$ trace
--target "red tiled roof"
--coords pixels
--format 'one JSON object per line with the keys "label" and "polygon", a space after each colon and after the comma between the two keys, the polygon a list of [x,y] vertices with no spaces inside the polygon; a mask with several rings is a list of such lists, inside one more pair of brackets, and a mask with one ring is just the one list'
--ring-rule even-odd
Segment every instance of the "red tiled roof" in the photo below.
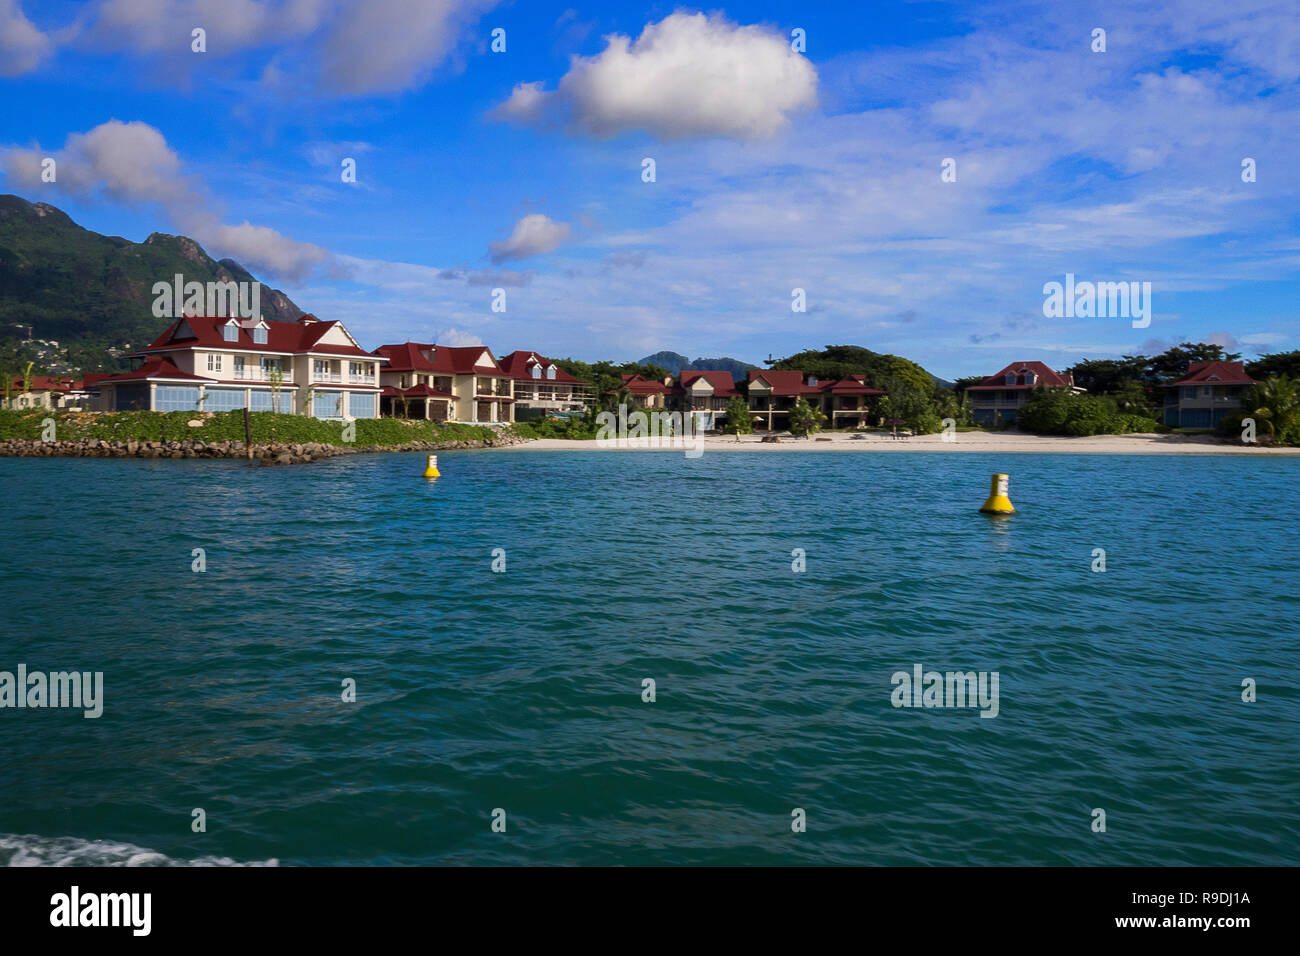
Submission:
{"label": "red tiled roof", "polygon": [[545,371],[540,379],[534,379],[530,370],[533,365],[541,365],[543,369],[555,363],[536,352],[517,350],[499,360],[501,368],[516,379],[528,381],[549,381],[573,384],[588,384],[577,379],[557,365],[554,379],[545,378]]}
{"label": "red tiled roof", "polygon": [[610,390],[605,394],[616,394],[620,391],[625,390],[634,395],[667,394],[671,391],[670,387],[661,382],[646,379],[638,374],[622,374],[620,386]]}
{"label": "red tiled roof", "polygon": [[1253,379],[1245,372],[1243,361],[1205,361],[1189,363],[1188,374],[1174,383],[1167,383],[1164,387],[1196,384],[1235,385],[1247,385],[1256,384],[1257,380]]}
{"label": "red tiled roof", "polygon": [[[1072,378],[1055,371],[1042,362],[1036,361],[1012,363],[993,375],[984,378],[980,383],[968,387],[967,391],[976,390],[1003,390],[1026,389],[1038,387],[1069,387],[1073,385]],[[1018,380],[1022,375],[1033,372],[1037,380],[1032,384],[1006,384],[1006,375],[1010,373],[1015,374]]]}
{"label": "red tiled roof", "polygon": [[[418,371],[447,374],[474,374],[479,373],[500,376],[505,374],[486,346],[448,347],[410,342],[398,344],[383,345],[375,349],[375,353],[389,359],[386,371]],[[480,365],[476,362],[486,352],[492,361],[492,365]]]}
{"label": "red tiled roof", "polygon": [[243,350],[299,354],[310,352],[371,358],[377,357],[359,347],[319,344],[320,339],[332,328],[340,324],[335,321],[323,322],[308,314],[295,322],[267,321],[267,342],[263,344],[252,341],[251,328],[238,328],[236,340],[232,342],[224,340],[221,330],[229,321],[228,317],[187,316],[175,321],[144,350],[146,354],[167,349],[199,347],[217,349],[234,347]]}
{"label": "red tiled roof", "polygon": [[751,385],[760,378],[767,382],[772,388],[772,396],[788,396],[821,393],[821,386],[810,386],[805,383],[802,371],[798,370],[774,370],[770,369],[762,370],[755,369],[748,372],[748,380]]}
{"label": "red tiled roof", "polygon": [[150,356],[139,369],[133,371],[104,376],[98,380],[98,384],[107,383],[120,383],[156,379],[171,379],[196,382],[212,383],[216,380],[184,372],[179,369],[170,361],[159,356]]}
{"label": "red tiled roof", "polygon": [[683,370],[680,374],[680,384],[683,390],[693,382],[701,378],[707,381],[713,388],[713,397],[728,397],[739,394],[736,390],[733,377],[730,372],[719,370]]}
{"label": "red tiled roof", "polygon": [[[38,375],[31,378],[30,391],[68,392],[73,388],[72,379]],[[22,376],[18,376],[12,379],[12,391],[22,393],[24,386],[24,381]]]}
{"label": "red tiled roof", "polygon": [[111,376],[112,373],[86,373],[78,382],[74,384],[74,389],[79,390],[86,390],[94,387],[101,381]]}

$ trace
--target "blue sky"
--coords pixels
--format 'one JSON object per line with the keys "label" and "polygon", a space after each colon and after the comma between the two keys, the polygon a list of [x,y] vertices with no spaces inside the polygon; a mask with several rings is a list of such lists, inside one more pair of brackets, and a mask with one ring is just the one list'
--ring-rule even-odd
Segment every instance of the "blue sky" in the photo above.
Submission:
{"label": "blue sky", "polygon": [[[1298,214],[1300,31],[1292,3],[878,3],[868,9],[842,4],[756,2],[704,10],[667,4],[338,0],[116,0],[83,4],[0,0],[0,190],[59,205],[85,227],[139,241],[153,231],[194,235],[215,257],[231,256],[323,318],[343,320],[365,346],[411,339],[627,361],[660,349],[749,360],[848,342],[909,356],[943,377],[991,373],[1012,360],[1041,359],[1056,367],[1193,340],[1215,341],[1248,355],[1300,347]],[[1084,280],[1151,282],[1155,309],[1148,329],[1123,318],[1046,319],[1042,286],[1071,273]],[[58,182],[40,182],[40,159],[57,159]],[[191,51],[193,27],[205,28],[207,52]],[[807,312],[791,312],[792,289],[805,289]],[[357,183],[342,182],[341,161],[356,160]],[[941,181],[941,161],[956,159],[956,182]],[[492,312],[492,289],[505,288],[505,312]],[[1241,181],[1245,157],[1256,161],[1256,182]],[[1106,52],[1092,51],[1096,27],[1106,29]],[[490,49],[495,28],[505,30],[505,53]],[[643,159],[655,160],[655,182],[642,181]],[[803,53],[790,49],[794,29],[807,37]]]}

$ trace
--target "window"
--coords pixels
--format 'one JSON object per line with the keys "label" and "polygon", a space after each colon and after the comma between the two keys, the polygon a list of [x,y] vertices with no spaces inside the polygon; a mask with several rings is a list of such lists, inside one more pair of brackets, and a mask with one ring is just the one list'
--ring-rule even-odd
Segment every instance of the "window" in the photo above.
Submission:
{"label": "window", "polygon": [[243,378],[245,371],[245,356],[233,356],[233,369],[236,378]]}
{"label": "window", "polygon": [[222,371],[222,355],[213,353],[207,353],[207,371]]}
{"label": "window", "polygon": [[1196,396],[1196,388],[1193,386],[1183,388],[1183,399],[1194,399]]}
{"label": "window", "polygon": [[292,392],[281,389],[277,395],[269,389],[252,389],[250,393],[249,410],[266,412],[277,411],[283,414],[293,414],[293,399]]}
{"label": "window", "polygon": [[268,329],[261,327],[252,329],[252,339],[255,344],[267,344],[268,338]]}
{"label": "window", "polygon": [[1008,372],[1005,376],[1005,384],[1010,385],[1015,385],[1016,377],[1014,372]]}
{"label": "window", "polygon": [[281,358],[268,358],[264,357],[260,360],[262,369],[268,373],[273,370],[281,370]]}
{"label": "window", "polygon": [[360,377],[367,375],[368,370],[365,364],[358,362],[349,362],[350,375]]}
{"label": "window", "polygon": [[556,367],[552,365],[547,368],[546,373],[546,378],[553,381],[556,377]]}
{"label": "window", "polygon": [[342,394],[338,392],[318,392],[314,397],[312,413],[315,418],[341,418],[340,404],[342,399]]}
{"label": "window", "polygon": [[540,365],[533,365],[530,370],[531,377],[534,379],[540,379],[542,376],[542,371]]}
{"label": "window", "polygon": [[1036,373],[1029,371],[1025,373],[1025,380],[1027,384],[1032,385],[1036,384]]}
{"label": "window", "polygon": [[354,392],[349,397],[349,415],[354,418],[375,418],[375,396],[371,393],[360,393]]}
{"label": "window", "polygon": [[165,386],[161,385],[156,387],[154,397],[155,411],[198,411],[199,388],[195,386]]}
{"label": "window", "polygon": [[238,339],[238,326],[231,324],[227,324],[222,327],[222,336],[224,341],[231,342],[236,342]]}
{"label": "window", "polygon": [[203,410],[208,411],[227,411],[240,409],[244,408],[244,391],[240,389],[217,389],[209,388],[206,392],[206,398],[203,403]]}

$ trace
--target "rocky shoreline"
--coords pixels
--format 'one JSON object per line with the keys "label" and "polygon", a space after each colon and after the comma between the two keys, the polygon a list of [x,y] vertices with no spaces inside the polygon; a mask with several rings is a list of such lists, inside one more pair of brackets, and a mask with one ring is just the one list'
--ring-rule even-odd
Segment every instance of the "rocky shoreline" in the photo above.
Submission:
{"label": "rocky shoreline", "polygon": [[246,460],[250,458],[262,465],[300,464],[342,455],[391,452],[423,452],[512,446],[529,441],[507,433],[485,439],[435,442],[419,441],[390,446],[368,446],[336,445],[313,442],[299,443],[252,443],[250,454],[243,441],[162,441],[140,440],[112,441],[91,438],[68,441],[42,441],[38,439],[13,439],[0,442],[0,457],[75,457],[98,458],[195,459],[223,459]]}

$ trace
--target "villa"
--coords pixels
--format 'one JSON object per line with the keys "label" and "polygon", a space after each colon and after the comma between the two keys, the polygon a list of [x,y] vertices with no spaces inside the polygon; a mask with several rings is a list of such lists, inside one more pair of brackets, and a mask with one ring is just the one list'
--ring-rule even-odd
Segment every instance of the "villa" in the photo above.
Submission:
{"label": "villa", "polygon": [[976,424],[990,426],[1013,423],[1020,409],[1034,388],[1064,388],[1081,394],[1087,389],[1074,385],[1072,372],[1056,372],[1042,362],[1029,361],[1012,363],[993,375],[966,389],[971,399],[972,418]]}
{"label": "villa", "polygon": [[519,421],[545,417],[549,414],[583,412],[594,403],[594,395],[589,383],[580,381],[550,360],[533,351],[514,351],[500,360],[500,367],[512,376],[515,402],[515,420]]}
{"label": "villa", "polygon": [[387,416],[481,424],[509,423],[514,421],[514,376],[499,364],[489,349],[483,346],[453,347],[408,342],[381,346],[374,351],[388,362],[381,372],[383,414]]}
{"label": "villa", "polygon": [[728,401],[739,394],[731,373],[726,371],[684,370],[680,373],[678,384],[670,391],[682,412],[689,412],[697,419],[697,427],[706,430],[716,430],[725,420],[725,411]]}
{"label": "villa", "polygon": [[615,396],[625,392],[633,406],[644,409],[666,408],[668,396],[673,392],[673,382],[670,376],[662,382],[647,379],[638,374],[622,374],[620,386],[610,390],[606,394]]}
{"label": "villa", "polygon": [[814,376],[805,377],[800,370],[750,370],[748,377],[748,400],[750,412],[756,425],[770,431],[789,428],[789,411],[800,397],[826,415],[826,428],[844,428],[861,427],[869,424],[872,398],[884,395],[883,391],[866,386],[863,374],[841,379],[821,381]]}
{"label": "villa", "polygon": [[362,349],[340,321],[324,322],[309,314],[293,322],[268,322],[261,318],[186,316],[173,323],[151,344],[131,358],[144,360],[133,371],[100,377],[91,388],[96,410],[223,411],[247,408],[253,411],[308,412],[320,419],[372,418],[378,416],[379,370],[385,359]]}
{"label": "villa", "polygon": [[1161,386],[1166,389],[1161,419],[1165,425],[1184,428],[1209,428],[1217,426],[1224,417],[1239,411],[1247,390],[1258,382],[1247,374],[1241,361],[1205,361],[1190,363],[1187,374],[1181,380]]}

